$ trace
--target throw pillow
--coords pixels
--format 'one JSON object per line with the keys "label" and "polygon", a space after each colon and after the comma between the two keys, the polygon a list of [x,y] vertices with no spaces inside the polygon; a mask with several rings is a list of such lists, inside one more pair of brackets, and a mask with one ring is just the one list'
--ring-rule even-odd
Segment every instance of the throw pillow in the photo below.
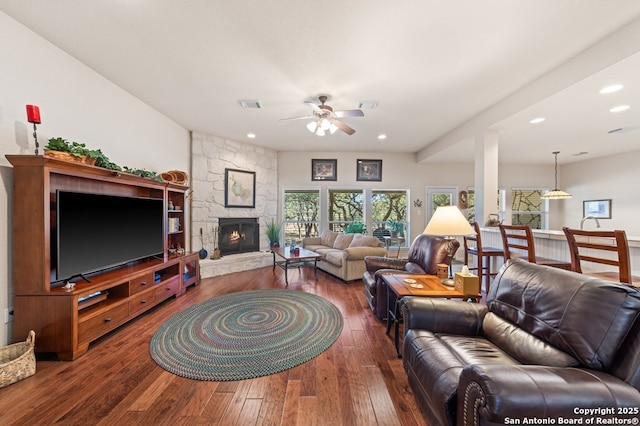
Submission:
{"label": "throw pillow", "polygon": [[333,246],[333,248],[341,250],[348,248],[353,238],[354,234],[338,234],[335,239]]}
{"label": "throw pillow", "polygon": [[338,232],[327,230],[325,230],[321,235],[321,244],[328,247],[333,247],[336,238],[339,234]]}
{"label": "throw pillow", "polygon": [[378,247],[380,241],[377,237],[368,236],[360,234],[355,234],[352,241],[348,247]]}

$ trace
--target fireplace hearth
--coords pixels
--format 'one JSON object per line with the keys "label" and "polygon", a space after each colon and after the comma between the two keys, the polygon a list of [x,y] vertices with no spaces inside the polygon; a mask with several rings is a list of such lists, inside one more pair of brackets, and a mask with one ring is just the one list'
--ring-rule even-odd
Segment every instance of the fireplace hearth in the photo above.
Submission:
{"label": "fireplace hearth", "polygon": [[250,252],[259,251],[259,224],[257,218],[219,218],[219,229],[218,246],[222,256],[226,255]]}

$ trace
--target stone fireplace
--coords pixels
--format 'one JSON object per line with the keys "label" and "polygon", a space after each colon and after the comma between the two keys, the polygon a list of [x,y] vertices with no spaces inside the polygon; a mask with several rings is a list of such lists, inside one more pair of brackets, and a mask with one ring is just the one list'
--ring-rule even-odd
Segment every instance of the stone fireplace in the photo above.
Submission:
{"label": "stone fireplace", "polygon": [[222,256],[226,255],[250,252],[259,251],[260,247],[260,234],[258,218],[218,218],[219,227],[218,246]]}

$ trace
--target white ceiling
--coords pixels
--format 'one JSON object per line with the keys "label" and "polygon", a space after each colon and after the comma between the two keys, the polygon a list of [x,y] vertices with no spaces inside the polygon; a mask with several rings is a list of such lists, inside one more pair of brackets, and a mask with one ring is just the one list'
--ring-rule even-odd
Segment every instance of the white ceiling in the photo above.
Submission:
{"label": "white ceiling", "polygon": [[[640,149],[640,131],[609,135],[608,129],[640,126],[640,53],[609,67],[620,59],[613,53],[588,56],[585,50],[640,19],[639,0],[516,0],[404,0],[400,3],[380,0],[321,1],[301,0],[255,1],[186,0],[58,0],[54,1],[0,0],[1,10],[185,128],[279,150],[299,151],[420,152],[439,141],[441,148],[421,161],[473,161],[473,145],[467,137],[473,134],[473,119],[485,115],[492,119],[480,127],[498,129],[501,161],[516,163],[553,163],[552,151],[560,151],[560,163]],[[357,131],[352,137],[341,132],[320,138],[308,132],[305,120],[279,121],[283,118],[308,115],[311,109],[303,102],[317,99],[318,94],[330,94],[328,103],[337,110],[357,108],[360,101],[378,101],[378,108],[364,111],[365,117],[342,119]],[[532,83],[528,97],[536,101],[510,110],[495,107]],[[581,53],[585,61],[554,78],[553,71]],[[626,85],[621,92],[605,96],[597,93],[602,86],[613,81]],[[262,109],[242,109],[238,99],[258,99]],[[624,51],[640,52],[639,40],[628,37]],[[624,113],[612,114],[607,110],[621,102],[632,106]],[[599,63],[607,68],[587,77],[574,70],[597,68]],[[535,127],[527,122],[538,115],[548,119]],[[386,140],[377,140],[380,133],[388,135]],[[534,86],[541,79],[548,87]],[[577,157],[572,155],[584,151],[590,154]],[[255,140],[245,136],[255,132]]]}

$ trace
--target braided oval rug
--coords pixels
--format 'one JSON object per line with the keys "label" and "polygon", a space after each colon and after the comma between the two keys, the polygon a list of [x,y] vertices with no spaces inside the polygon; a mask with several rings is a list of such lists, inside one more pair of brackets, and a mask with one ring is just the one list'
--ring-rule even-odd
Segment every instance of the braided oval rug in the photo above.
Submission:
{"label": "braided oval rug", "polygon": [[294,290],[267,289],[239,292],[221,296],[202,302],[174,315],[155,331],[150,343],[150,353],[157,365],[174,374],[195,380],[227,381],[248,379],[280,372],[306,362],[329,348],[339,336],[343,327],[343,318],[337,307],[322,297]]}

